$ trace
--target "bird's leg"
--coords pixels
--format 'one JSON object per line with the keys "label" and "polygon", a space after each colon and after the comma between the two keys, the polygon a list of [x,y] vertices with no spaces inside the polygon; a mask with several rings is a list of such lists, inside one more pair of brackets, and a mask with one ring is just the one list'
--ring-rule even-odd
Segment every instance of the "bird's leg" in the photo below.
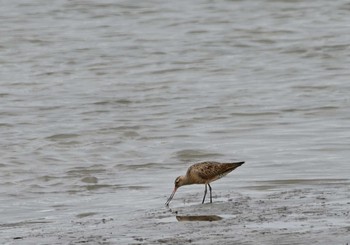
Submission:
{"label": "bird's leg", "polygon": [[204,195],[203,199],[202,204],[204,203],[207,192],[207,184],[205,184],[205,188]]}
{"label": "bird's leg", "polygon": [[212,189],[209,183],[208,183],[210,194],[210,203],[212,203]]}

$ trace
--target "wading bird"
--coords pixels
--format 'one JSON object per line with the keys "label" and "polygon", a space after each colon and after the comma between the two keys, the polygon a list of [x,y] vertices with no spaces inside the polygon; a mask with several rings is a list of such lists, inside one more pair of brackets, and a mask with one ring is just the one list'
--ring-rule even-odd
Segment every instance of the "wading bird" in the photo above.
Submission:
{"label": "wading bird", "polygon": [[205,184],[205,189],[202,204],[204,203],[207,192],[207,186],[209,186],[210,196],[210,203],[212,203],[212,189],[210,183],[223,177],[244,163],[244,161],[241,162],[223,163],[211,161],[203,162],[194,164],[188,168],[186,175],[177,177],[175,180],[175,185],[174,189],[172,193],[165,204],[167,206],[168,206],[178,188],[184,185],[199,184]]}

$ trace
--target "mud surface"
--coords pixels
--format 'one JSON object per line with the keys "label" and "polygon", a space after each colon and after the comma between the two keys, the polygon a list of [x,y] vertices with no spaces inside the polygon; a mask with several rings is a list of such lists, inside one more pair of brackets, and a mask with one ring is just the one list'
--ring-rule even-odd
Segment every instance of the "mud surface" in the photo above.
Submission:
{"label": "mud surface", "polygon": [[345,179],[335,180],[306,180],[299,182],[295,180],[283,181],[259,182],[258,185],[266,190],[259,190],[254,186],[244,188],[239,192],[233,192],[222,196],[214,194],[214,200],[212,204],[207,203],[203,205],[198,203],[201,198],[200,194],[188,196],[180,206],[167,208],[163,207],[148,211],[139,217],[134,217],[127,220],[119,220],[117,214],[110,217],[99,217],[93,213],[82,214],[64,223],[29,222],[25,224],[9,224],[0,228],[6,238],[5,244],[189,244],[331,244],[337,244],[344,245],[350,243],[350,181]]}

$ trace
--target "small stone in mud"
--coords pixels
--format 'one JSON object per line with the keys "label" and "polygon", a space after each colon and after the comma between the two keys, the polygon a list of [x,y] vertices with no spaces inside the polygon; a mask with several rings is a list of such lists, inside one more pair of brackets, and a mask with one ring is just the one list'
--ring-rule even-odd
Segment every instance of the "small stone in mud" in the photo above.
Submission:
{"label": "small stone in mud", "polygon": [[103,218],[101,221],[103,221],[101,222],[105,224],[107,221],[113,221],[113,218],[107,219]]}

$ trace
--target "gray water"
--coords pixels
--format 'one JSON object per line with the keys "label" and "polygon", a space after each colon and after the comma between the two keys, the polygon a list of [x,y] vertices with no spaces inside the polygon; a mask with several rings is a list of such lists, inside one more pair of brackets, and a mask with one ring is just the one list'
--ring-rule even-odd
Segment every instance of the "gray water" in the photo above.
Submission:
{"label": "gray water", "polygon": [[[39,226],[43,234],[53,232],[59,227],[60,235],[68,234],[73,220],[92,216],[111,220],[121,227],[132,222],[143,223],[139,217],[154,209],[161,209],[172,189],[175,177],[184,173],[191,163],[207,160],[227,161],[244,160],[245,164],[223,179],[212,184],[218,201],[227,201],[226,194],[230,192],[255,195],[269,180],[273,188],[281,188],[281,181],[303,182],[309,180],[349,181],[350,135],[350,28],[350,4],[346,1],[310,1],[284,0],[244,1],[42,1],[1,1],[0,16],[0,202],[0,240],[11,244],[17,236],[32,234]],[[171,204],[180,207],[200,202],[203,185],[180,188]],[[123,229],[116,229],[112,237],[118,242],[128,236]]]}

